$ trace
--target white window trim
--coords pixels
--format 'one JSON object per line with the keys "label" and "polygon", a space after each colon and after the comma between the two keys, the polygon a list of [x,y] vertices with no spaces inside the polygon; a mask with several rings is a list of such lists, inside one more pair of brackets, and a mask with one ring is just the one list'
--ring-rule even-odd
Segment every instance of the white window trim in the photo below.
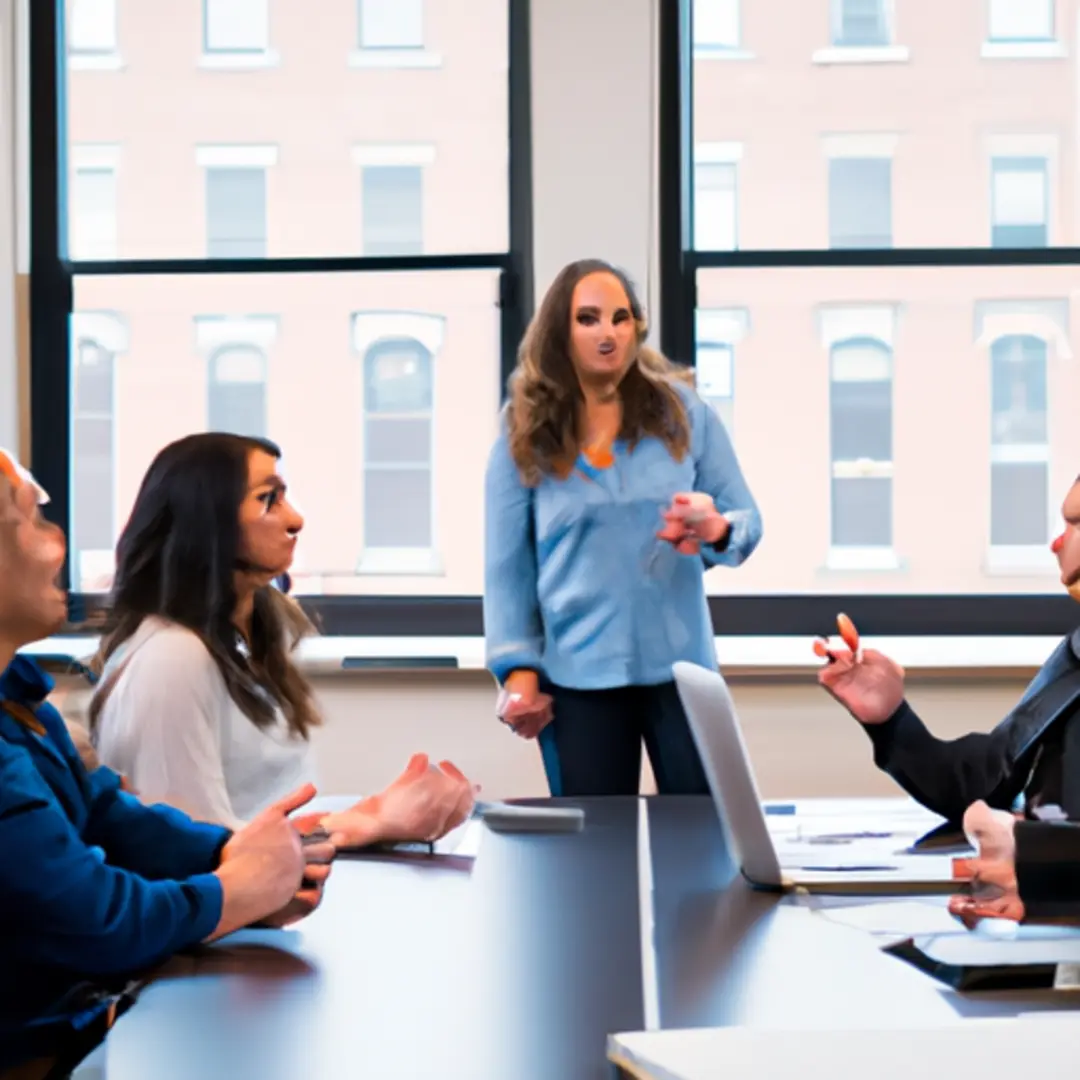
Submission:
{"label": "white window trim", "polygon": [[[376,576],[441,576],[445,574],[445,566],[441,555],[436,548],[385,548],[365,547],[356,565],[357,575]],[[435,496],[434,467],[432,467],[432,496],[434,501]]]}
{"label": "white window trim", "polygon": [[78,143],[71,146],[69,152],[69,168],[74,172],[85,170],[110,170],[114,172],[118,171],[121,154],[121,148],[119,144],[96,143]]}
{"label": "white window trim", "polygon": [[856,572],[863,571],[896,571],[901,569],[901,562],[893,547],[847,546],[830,545],[826,558],[826,569],[831,570]]}
{"label": "white window trim", "polygon": [[898,133],[837,133],[821,136],[822,153],[829,159],[861,158],[871,158],[892,159],[895,155],[900,137]]}
{"label": "white window trim", "polygon": [[734,349],[750,332],[750,316],[748,308],[733,307],[731,308],[698,308],[696,314],[696,343],[700,346],[728,346]]}
{"label": "white window trim", "polygon": [[205,168],[265,168],[274,166],[278,163],[279,147],[271,144],[253,145],[203,145],[196,147],[196,163]]}
{"label": "white window trim", "polygon": [[696,43],[693,47],[693,60],[698,61],[749,61],[757,58],[757,54],[743,48],[727,48],[720,46]]}
{"label": "white window trim", "polygon": [[436,158],[436,145],[428,143],[364,143],[354,145],[351,152],[353,163],[359,167],[378,166],[427,166],[433,164]]}
{"label": "white window trim", "polygon": [[106,311],[78,311],[71,314],[70,340],[75,347],[81,341],[92,341],[116,356],[128,353],[130,339],[129,330],[126,320],[119,313]]}
{"label": "white window trim", "polygon": [[352,69],[436,69],[443,67],[443,58],[441,53],[421,47],[414,48],[402,47],[403,48],[353,49],[348,56],[348,67]]}
{"label": "white window trim", "polygon": [[[976,305],[978,334],[974,345],[988,352],[999,339],[1010,336],[1029,336],[1040,338],[1059,360],[1073,360],[1073,354],[1066,325],[1068,300],[1061,304],[1057,312],[1044,301],[979,301]],[[1024,310],[1025,303],[1032,307],[1046,303],[1046,310]]]}
{"label": "white window trim", "polygon": [[352,328],[352,344],[355,354],[363,360],[371,348],[381,341],[409,339],[419,342],[435,360],[443,345],[446,321],[444,316],[416,312],[366,311],[353,314],[351,318]]}
{"label": "white window trim", "polygon": [[274,315],[231,316],[224,315],[197,315],[194,320],[195,326],[196,348],[200,353],[208,355],[228,346],[252,347],[267,353],[277,340],[280,319]]}
{"label": "white window trim", "polygon": [[92,53],[68,52],[67,63],[70,70],[79,71],[101,71],[114,72],[124,70],[127,65],[118,50],[106,53]]}
{"label": "white window trim", "polygon": [[744,152],[744,143],[736,141],[722,141],[720,142],[701,142],[696,144],[694,150],[694,165],[731,164],[737,164],[742,161]]}
{"label": "white window trim", "polygon": [[1069,54],[1066,44],[1058,39],[1048,41],[1010,42],[984,41],[981,46],[980,54],[982,59],[1058,59],[1067,58]]}
{"label": "white window trim", "polygon": [[819,65],[865,64],[905,63],[910,61],[911,51],[908,46],[891,45],[874,47],[851,47],[833,46],[816,50],[811,57],[812,63]]}
{"label": "white window trim", "polygon": [[830,353],[834,346],[853,339],[864,338],[873,339],[895,351],[895,338],[899,312],[899,304],[823,304],[818,307],[818,326],[822,348]]}
{"label": "white window trim", "polygon": [[279,53],[271,47],[261,51],[223,51],[201,52],[196,65],[203,70],[254,70],[279,67],[281,61]]}

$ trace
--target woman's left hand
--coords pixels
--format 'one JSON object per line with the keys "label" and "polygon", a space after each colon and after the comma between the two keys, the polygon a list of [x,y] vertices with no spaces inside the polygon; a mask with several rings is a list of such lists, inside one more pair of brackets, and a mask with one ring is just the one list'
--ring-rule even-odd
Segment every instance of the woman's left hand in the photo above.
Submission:
{"label": "woman's left hand", "polygon": [[698,555],[702,543],[717,545],[723,542],[730,531],[730,522],[716,508],[711,496],[703,492],[677,493],[663,514],[665,525],[657,534],[659,538],[669,541],[680,554]]}

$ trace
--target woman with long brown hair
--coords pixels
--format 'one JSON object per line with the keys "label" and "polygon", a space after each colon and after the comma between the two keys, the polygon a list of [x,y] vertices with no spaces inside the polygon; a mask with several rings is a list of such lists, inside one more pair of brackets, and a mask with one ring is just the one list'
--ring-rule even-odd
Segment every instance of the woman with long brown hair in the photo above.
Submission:
{"label": "woman with long brown hair", "polygon": [[[310,736],[321,719],[309,685],[293,659],[294,645],[312,629],[300,607],[273,584],[289,571],[303,519],[289,501],[279,467],[280,449],[269,441],[222,433],[201,433],[178,440],[161,451],[146,474],[117,548],[117,567],[99,662],[104,671],[90,708],[91,731],[102,762],[128,777],[145,801],[170,803],[199,819],[236,827],[299,785],[316,779]],[[328,815],[323,824],[348,846],[391,840],[430,840],[464,819],[472,805],[472,787],[449,761],[430,769],[426,757],[416,754],[403,775],[381,795],[363,800],[349,811]]]}
{"label": "woman with long brown hair", "polygon": [[538,738],[552,795],[631,794],[638,790],[643,739],[661,793],[705,793],[707,782],[672,679],[672,664],[682,659],[715,668],[716,656],[702,574],[713,565],[738,566],[755,550],[762,533],[760,516],[721,420],[696,394],[686,373],[645,344],[647,321],[628,277],[602,260],[571,263],[557,275],[524,338],[510,385],[502,430],[489,459],[486,483],[486,571],[484,613],[488,666],[502,686],[499,716],[524,738]]}

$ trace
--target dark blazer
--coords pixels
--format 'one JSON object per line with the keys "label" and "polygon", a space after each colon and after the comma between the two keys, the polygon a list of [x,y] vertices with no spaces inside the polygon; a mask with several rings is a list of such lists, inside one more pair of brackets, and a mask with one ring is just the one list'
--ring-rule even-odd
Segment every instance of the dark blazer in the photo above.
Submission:
{"label": "dark blazer", "polygon": [[[33,1056],[55,1053],[73,1032],[93,1022],[111,1002],[103,987],[123,985],[125,974],[141,971],[210,936],[221,917],[222,889],[214,872],[229,833],[220,827],[198,824],[172,808],[147,806],[120,790],[118,775],[103,767],[88,775],[57,710],[44,701],[54,684],[31,660],[18,656],[0,676],[0,700],[14,703],[9,710],[0,705],[0,1067]],[[39,735],[14,717],[21,707],[28,708],[45,733]]]}
{"label": "dark blazer", "polygon": [[1015,829],[1017,878],[1020,898],[1024,902],[1026,919],[1080,919],[1080,826],[1072,823],[1055,823],[1018,821]]}
{"label": "dark blazer", "polygon": [[874,747],[874,761],[919,802],[959,826],[967,808],[979,799],[998,809],[1011,809],[1026,785],[1040,740],[1055,721],[1064,718],[1063,759],[1063,809],[1070,820],[1080,819],[1080,629],[1061,642],[1034,679],[1013,711],[989,733],[973,733],[951,741],[935,738],[906,701],[885,724],[865,726]]}

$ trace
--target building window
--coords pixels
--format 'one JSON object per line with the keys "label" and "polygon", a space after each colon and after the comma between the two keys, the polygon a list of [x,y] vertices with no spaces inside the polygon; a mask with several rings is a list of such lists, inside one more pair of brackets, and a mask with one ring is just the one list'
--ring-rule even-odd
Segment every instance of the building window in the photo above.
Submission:
{"label": "building window", "polygon": [[359,0],[359,45],[361,49],[419,49],[423,47],[423,0]]}
{"label": "building window", "polygon": [[223,346],[211,355],[209,363],[208,394],[208,430],[261,438],[265,437],[267,432],[266,401],[267,369],[266,355],[259,348],[248,345]]}
{"label": "building window", "polygon": [[69,208],[69,255],[76,260],[109,260],[117,258],[117,191],[115,166],[104,162],[94,163],[88,162],[82,165],[76,164],[72,174]]}
{"label": "building window", "polygon": [[423,253],[423,169],[416,165],[388,165],[365,165],[362,170],[362,242],[364,254],[374,256],[418,254]]}
{"label": "building window", "polygon": [[211,258],[264,258],[267,250],[266,225],[266,176],[264,167],[208,167],[206,173],[207,255]]}
{"label": "building window", "polygon": [[203,0],[204,53],[265,53],[269,47],[269,21],[268,0]]}
{"label": "building window", "polygon": [[733,434],[734,406],[734,348],[729,344],[699,342],[696,349],[695,364],[696,387],[699,395],[718,415],[728,432],[729,436]]}
{"label": "building window", "polygon": [[990,40],[994,42],[1020,43],[1025,42],[1044,42],[1054,40],[1054,0],[989,0]]}
{"label": "building window", "polygon": [[694,245],[697,250],[731,251],[738,248],[738,213],[737,164],[730,162],[703,162],[699,160],[694,167]]}
{"label": "building window", "polygon": [[68,53],[89,56],[108,56],[117,51],[117,21],[116,0],[73,0],[67,30]]}
{"label": "building window", "polygon": [[1048,243],[1048,212],[1049,178],[1046,158],[1022,157],[994,157],[992,161],[992,247],[1046,247]]}
{"label": "building window", "polygon": [[433,513],[433,360],[431,352],[416,339],[383,339],[371,345],[364,357],[364,550],[431,552],[434,546]]}
{"label": "building window", "polygon": [[114,383],[116,354],[103,342],[90,337],[73,337],[74,355],[72,418],[72,454],[71,561],[77,589],[86,592],[106,591],[110,587],[114,562],[116,512]]}
{"label": "building window", "polygon": [[1040,548],[1040,554],[1049,540],[1051,523],[1049,481],[1048,372],[1046,341],[1030,335],[1014,334],[997,339],[990,349],[992,400],[991,433],[991,508],[990,541],[993,548]]}
{"label": "building window", "polygon": [[832,44],[839,47],[872,47],[887,46],[892,42],[888,6],[890,0],[833,0],[833,23]]}
{"label": "building window", "polygon": [[830,248],[892,248],[892,210],[891,159],[886,157],[838,157],[829,159],[829,218]]}
{"label": "building window", "polygon": [[833,345],[830,358],[830,422],[832,477],[831,548],[870,550],[892,550],[893,540],[892,502],[893,450],[892,353],[888,346],[875,339],[853,339]]}
{"label": "building window", "polygon": [[693,20],[693,45],[698,49],[722,51],[739,49],[741,44],[741,34],[739,0],[693,0],[692,16]]}

